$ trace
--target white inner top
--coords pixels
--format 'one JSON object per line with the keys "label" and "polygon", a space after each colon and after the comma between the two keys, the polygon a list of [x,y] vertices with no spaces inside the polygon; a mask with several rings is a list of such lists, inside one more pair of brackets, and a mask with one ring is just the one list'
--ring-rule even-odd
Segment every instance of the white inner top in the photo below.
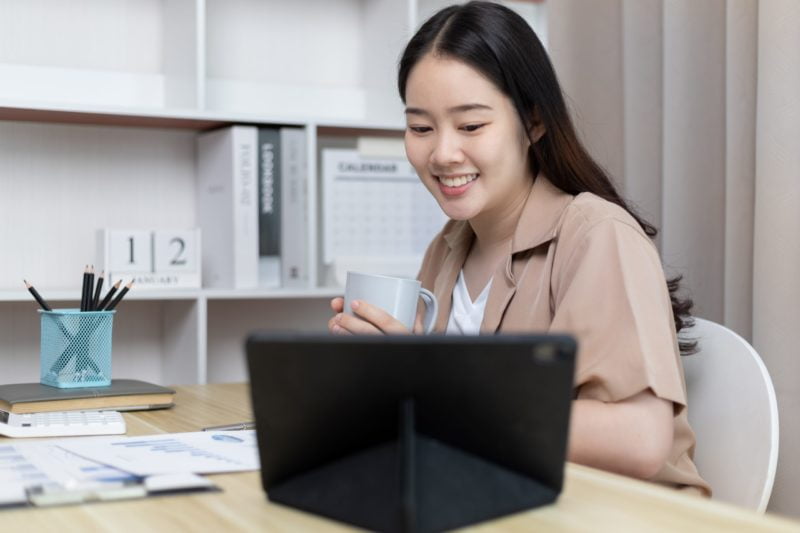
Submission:
{"label": "white inner top", "polygon": [[491,278],[474,302],[471,299],[464,278],[462,270],[459,274],[452,296],[452,306],[446,331],[446,334],[461,334],[474,335],[479,334],[492,281]]}

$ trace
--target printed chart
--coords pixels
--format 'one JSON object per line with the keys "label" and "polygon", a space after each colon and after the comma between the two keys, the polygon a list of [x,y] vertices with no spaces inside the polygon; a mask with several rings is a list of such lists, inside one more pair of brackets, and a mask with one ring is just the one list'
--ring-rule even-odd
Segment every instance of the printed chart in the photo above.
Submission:
{"label": "printed chart", "polygon": [[78,454],[131,473],[142,476],[176,473],[195,473],[199,474],[255,470],[259,468],[258,454],[255,431],[198,432],[109,439],[97,443],[61,444],[64,448]]}

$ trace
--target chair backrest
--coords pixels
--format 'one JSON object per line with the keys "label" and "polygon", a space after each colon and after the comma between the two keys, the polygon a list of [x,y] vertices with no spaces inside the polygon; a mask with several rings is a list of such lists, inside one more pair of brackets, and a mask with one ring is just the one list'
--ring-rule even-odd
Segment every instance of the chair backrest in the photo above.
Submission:
{"label": "chair backrest", "polygon": [[700,474],[712,487],[713,498],[743,506],[761,512],[765,511],[772,490],[777,465],[779,436],[777,400],[769,373],[760,357],[748,342],[725,326],[695,317],[695,326],[687,331],[685,337],[698,340],[699,353],[682,357],[688,394],[688,418],[697,438],[694,460]]}

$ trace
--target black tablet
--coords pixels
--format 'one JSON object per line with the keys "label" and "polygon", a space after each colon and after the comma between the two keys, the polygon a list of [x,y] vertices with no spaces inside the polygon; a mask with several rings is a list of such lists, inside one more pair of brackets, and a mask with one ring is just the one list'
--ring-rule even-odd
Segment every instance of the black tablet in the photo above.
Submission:
{"label": "black tablet", "polygon": [[262,482],[269,499],[371,529],[386,531],[434,531],[456,527],[555,501],[562,487],[571,401],[576,343],[571,337],[555,335],[431,336],[315,336],[257,333],[248,338],[246,347],[262,471]]}

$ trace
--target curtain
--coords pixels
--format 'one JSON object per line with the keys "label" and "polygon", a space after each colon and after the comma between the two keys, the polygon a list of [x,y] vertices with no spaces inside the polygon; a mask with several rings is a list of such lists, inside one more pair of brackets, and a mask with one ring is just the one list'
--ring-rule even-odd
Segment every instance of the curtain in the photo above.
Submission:
{"label": "curtain", "polygon": [[800,517],[800,417],[794,416],[800,404],[800,328],[800,144],[800,2],[794,0],[553,0],[548,2],[548,48],[583,140],[596,159],[613,175],[624,195],[661,231],[657,240],[668,275],[683,274],[685,293],[695,301],[694,314],[722,323],[752,342],[770,371],[778,397],[781,427],[780,459],[770,510]]}

